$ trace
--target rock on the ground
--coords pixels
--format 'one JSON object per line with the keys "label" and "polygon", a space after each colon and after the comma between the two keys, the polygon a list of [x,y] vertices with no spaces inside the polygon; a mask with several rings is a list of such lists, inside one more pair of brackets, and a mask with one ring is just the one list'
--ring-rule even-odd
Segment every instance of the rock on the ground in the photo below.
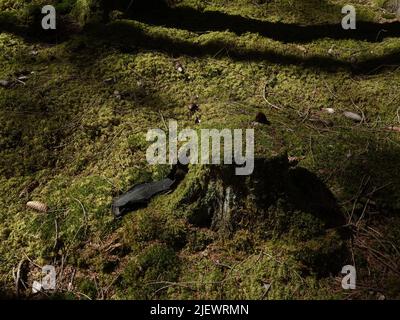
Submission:
{"label": "rock on the ground", "polygon": [[5,80],[0,80],[0,87],[7,88],[9,87],[10,83],[9,81]]}

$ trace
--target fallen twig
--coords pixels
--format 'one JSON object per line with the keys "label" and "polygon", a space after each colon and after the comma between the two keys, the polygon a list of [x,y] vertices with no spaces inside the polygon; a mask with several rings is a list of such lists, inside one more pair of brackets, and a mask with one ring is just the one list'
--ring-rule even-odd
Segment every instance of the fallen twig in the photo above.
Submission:
{"label": "fallen twig", "polygon": [[[17,267],[15,274],[15,287],[16,295],[19,296],[19,291],[21,280],[21,269],[24,262],[26,261],[24,257],[23,259],[21,259]],[[23,284],[24,286],[26,285],[24,284]]]}
{"label": "fallen twig", "polygon": [[73,198],[74,200],[78,202],[82,209],[84,215],[85,229],[85,236],[87,232],[87,228],[88,220],[87,213],[85,209],[85,208],[80,200],[74,197]]}
{"label": "fallen twig", "polygon": [[267,98],[267,89],[268,83],[266,83],[264,87],[263,96],[264,99],[267,104],[271,107],[277,110],[281,110],[281,108],[275,105],[270,102],[269,101]]}

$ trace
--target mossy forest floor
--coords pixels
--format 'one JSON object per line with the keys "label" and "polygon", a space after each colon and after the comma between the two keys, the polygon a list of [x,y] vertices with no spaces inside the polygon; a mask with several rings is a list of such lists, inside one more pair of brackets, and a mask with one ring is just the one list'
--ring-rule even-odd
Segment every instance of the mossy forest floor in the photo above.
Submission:
{"label": "mossy forest floor", "polygon": [[[396,131],[400,124],[400,27],[393,14],[382,8],[383,1],[356,0],[350,1],[357,9],[358,30],[341,31],[341,7],[349,1],[329,0],[245,0],[175,1],[162,10],[124,13],[128,1],[117,1],[105,14],[95,1],[19,1],[0,0],[0,79],[9,81],[9,87],[0,87],[0,296],[32,298],[30,286],[34,280],[40,279],[41,265],[56,266],[58,287],[55,297],[74,299],[400,299],[400,132]],[[257,209],[229,233],[223,234],[210,225],[193,223],[188,217],[195,204],[186,204],[185,197],[204,183],[208,168],[191,167],[184,181],[174,192],[155,198],[149,206],[115,220],[111,211],[112,199],[136,184],[161,178],[169,171],[168,166],[149,166],[145,159],[147,129],[163,127],[162,119],[177,119],[180,128],[255,128],[257,157],[269,159],[284,153],[302,160],[298,164],[333,192],[350,236],[341,237],[336,229],[322,229],[318,219],[307,213],[292,213],[281,194],[261,217]],[[44,2],[55,3],[58,11],[58,30],[46,33],[40,30],[40,9]],[[341,286],[341,265],[356,265],[358,289],[345,291]],[[200,107],[201,123],[196,125],[186,106],[196,98]],[[39,213],[25,207],[28,200],[42,201],[50,207],[48,213]],[[257,112],[264,112],[272,124],[253,126]],[[363,115],[363,121],[356,123],[343,116],[345,110]],[[184,73],[177,72],[175,66],[178,60],[184,68]],[[323,113],[322,108],[334,108],[334,114]],[[267,173],[262,179],[267,186],[270,177]]]}

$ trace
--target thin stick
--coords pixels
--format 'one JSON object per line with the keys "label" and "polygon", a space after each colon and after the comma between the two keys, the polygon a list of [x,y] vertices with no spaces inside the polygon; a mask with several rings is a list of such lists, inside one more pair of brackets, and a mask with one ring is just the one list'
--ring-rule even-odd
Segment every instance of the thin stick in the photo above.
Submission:
{"label": "thin stick", "polygon": [[168,283],[167,281],[168,284],[158,289],[155,292],[154,291],[152,296],[154,297],[157,293],[161,291],[169,288],[175,286],[182,287],[188,289],[192,291],[197,291],[189,286],[185,285],[181,283]]}
{"label": "thin stick", "polygon": [[168,131],[168,127],[167,126],[163,115],[161,111],[159,111],[159,113],[161,117],[163,123],[166,130],[167,131]]}
{"label": "thin stick", "polygon": [[42,269],[42,266],[39,265],[32,261],[32,260],[25,252],[24,255],[29,262],[36,267],[40,269]]}
{"label": "thin stick", "polygon": [[17,296],[19,296],[19,285],[21,281],[20,276],[22,266],[25,261],[25,258],[24,258],[22,259],[21,259],[17,267],[15,278],[15,288]]}
{"label": "thin stick", "polygon": [[57,218],[54,219],[55,227],[55,240],[53,248],[54,251],[57,247],[58,242],[59,238],[59,230]]}
{"label": "thin stick", "polygon": [[87,213],[85,209],[85,208],[80,200],[74,197],[73,198],[74,200],[78,202],[82,209],[84,215],[85,227],[85,235],[87,231],[87,226],[88,222]]}
{"label": "thin stick", "polygon": [[369,206],[370,199],[367,199],[367,200],[364,206],[362,213],[360,217],[356,223],[357,224],[355,224],[358,229],[358,227],[359,225],[364,217],[368,204]]}
{"label": "thin stick", "polygon": [[396,112],[397,120],[400,125],[400,107],[399,107]]}
{"label": "thin stick", "polygon": [[267,96],[267,91],[266,93],[268,84],[267,82],[264,87],[263,93],[263,97],[266,103],[271,107],[277,110],[281,110],[281,108],[275,105],[268,101]]}
{"label": "thin stick", "polygon": [[76,269],[74,267],[70,281],[68,285],[68,291],[72,291],[73,289],[73,285],[76,273]]}

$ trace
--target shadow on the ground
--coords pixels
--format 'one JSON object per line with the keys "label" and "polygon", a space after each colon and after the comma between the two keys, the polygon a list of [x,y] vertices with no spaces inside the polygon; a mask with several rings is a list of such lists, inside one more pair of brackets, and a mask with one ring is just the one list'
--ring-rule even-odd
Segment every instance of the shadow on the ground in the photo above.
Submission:
{"label": "shadow on the ground", "polygon": [[[352,139],[354,139],[349,148],[353,147],[352,155],[346,160],[344,164],[340,164],[343,160],[337,159],[336,170],[332,179],[342,186],[344,194],[353,195],[356,197],[352,200],[358,200],[358,206],[354,207],[354,214],[360,217],[369,211],[374,211],[373,216],[379,220],[385,215],[391,215],[398,216],[400,209],[400,170],[398,164],[400,161],[400,146],[391,140],[393,135],[397,135],[397,133],[388,131],[387,133],[382,133],[375,135],[367,136],[354,133]],[[365,212],[364,204],[368,210]]]}
{"label": "shadow on the ground", "polygon": [[[387,37],[396,37],[400,35],[400,23],[382,23],[359,21],[356,30],[343,30],[339,21],[335,24],[307,25],[291,24],[263,21],[224,13],[217,11],[207,11],[203,12],[189,7],[174,7],[166,4],[164,0],[136,1],[123,0],[111,2],[102,0],[99,5],[103,12],[103,20],[107,23],[110,12],[117,9],[124,11],[127,18],[149,24],[172,28],[183,29],[196,32],[227,31],[240,35],[250,32],[285,43],[295,42],[302,43],[324,38],[336,40],[341,39],[351,39],[378,42]],[[239,48],[236,43],[228,40],[216,40],[201,44],[165,36],[147,34],[132,23],[120,22],[108,25],[102,24],[92,25],[89,38],[94,43],[103,42],[111,47],[122,48],[129,53],[129,48],[137,47],[165,52],[172,55],[188,55],[193,57],[212,56],[227,56],[235,60],[254,61],[267,61],[278,64],[287,65],[300,65],[334,72],[340,67],[356,73],[369,73],[380,66],[388,66],[400,63],[400,56],[398,51],[382,56],[361,61],[347,61],[338,59],[333,56],[302,56],[298,54],[282,53],[272,49],[262,50]],[[70,19],[60,19],[57,31],[44,31],[40,29],[21,25],[16,17],[8,13],[0,13],[0,32],[6,32],[21,36],[32,42],[59,43],[69,38],[74,32]],[[34,25],[40,25],[37,18]],[[321,0],[321,5],[326,2]]]}
{"label": "shadow on the ground", "polygon": [[[237,61],[266,61],[282,65],[297,65],[309,68],[319,69],[328,72],[336,72],[341,69],[357,74],[366,74],[382,72],[388,67],[400,64],[400,50],[382,56],[359,61],[347,61],[328,56],[302,56],[298,54],[281,53],[271,49],[257,50],[238,47],[234,42],[220,39],[205,43],[196,43],[179,39],[175,39],[168,36],[146,34],[143,30],[133,24],[122,21],[106,25],[99,25],[93,26],[85,32],[89,40],[94,44],[102,43],[106,46],[128,53],[139,49],[160,51],[174,56],[187,55],[193,57],[202,57],[206,56],[217,57],[228,57]],[[59,43],[67,39],[70,35],[59,33],[36,34],[27,27],[20,26],[9,21],[5,22],[0,21],[0,31],[11,33],[25,38],[28,42],[37,43]],[[88,63],[94,62],[96,58],[95,53]],[[98,51],[97,56],[103,53]],[[397,29],[400,24],[395,24]]]}
{"label": "shadow on the ground", "polygon": [[105,26],[99,29],[97,28],[90,33],[91,41],[98,43],[102,42],[107,46],[116,48],[127,52],[139,49],[151,50],[163,52],[173,56],[187,55],[193,57],[228,57],[237,61],[266,61],[281,65],[297,65],[329,72],[336,72],[341,69],[357,74],[366,74],[382,72],[388,67],[395,65],[400,64],[400,50],[395,51],[382,56],[358,61],[351,61],[343,60],[330,56],[320,56],[316,55],[304,56],[298,54],[278,52],[272,49],[249,49],[241,47],[231,41],[223,39],[210,40],[204,43],[195,43],[189,40],[184,40],[172,38],[166,35],[150,35],[144,32],[143,30],[131,23],[122,21]]}
{"label": "shadow on the ground", "polygon": [[[188,7],[171,7],[161,0],[135,2],[129,9],[127,16],[131,19],[149,24],[198,32],[215,31],[223,31],[228,30],[238,35],[241,35],[249,32],[256,33],[268,38],[286,43],[293,42],[301,43],[310,42],[318,39],[329,38],[334,40],[345,39],[350,39],[367,41],[372,42],[378,42],[387,37],[395,37],[400,36],[400,23],[381,23],[362,21],[357,21],[357,28],[354,30],[344,30],[341,25],[341,6],[334,7],[338,14],[338,23],[330,24],[310,25],[290,24],[279,22],[271,22],[248,18],[237,15],[232,15],[217,11],[201,11]],[[320,7],[316,10],[323,10],[328,5],[323,1],[318,1]],[[113,6],[109,6],[108,11],[112,10]]]}

